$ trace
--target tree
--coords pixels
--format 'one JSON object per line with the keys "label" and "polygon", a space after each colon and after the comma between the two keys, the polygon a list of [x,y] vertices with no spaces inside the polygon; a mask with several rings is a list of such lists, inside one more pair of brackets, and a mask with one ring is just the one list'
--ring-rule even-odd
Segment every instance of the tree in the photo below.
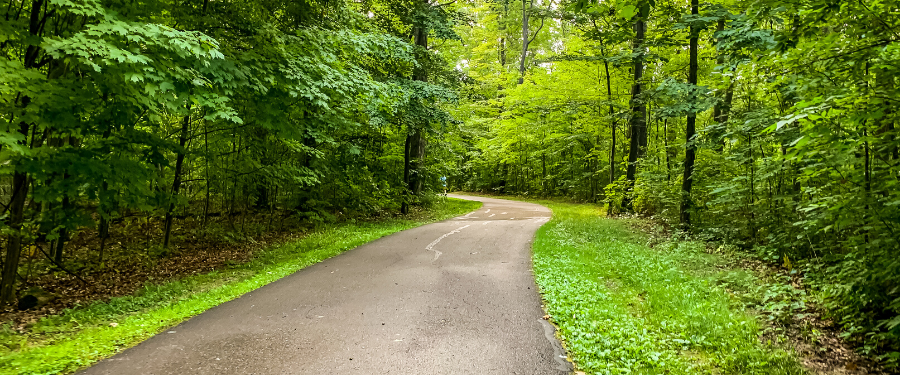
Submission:
{"label": "tree", "polygon": [[[685,133],[685,154],[681,192],[680,216],[681,224],[686,227],[690,227],[690,211],[692,207],[691,195],[691,191],[694,180],[694,171],[696,155],[696,146],[694,138],[696,134],[696,112],[689,112],[687,118],[687,123]],[[698,82],[698,43],[700,28],[693,23],[690,28],[690,56],[688,82],[691,85],[696,86]],[[699,13],[699,0],[691,0],[691,14],[695,16]],[[696,92],[696,88],[692,88],[690,92]]]}
{"label": "tree", "polygon": [[[647,108],[642,95],[642,86],[644,63],[646,23],[645,19],[649,14],[649,3],[638,4],[636,16],[634,18],[633,61],[633,82],[630,101],[631,113],[629,120],[630,133],[631,133],[626,174],[626,191],[633,188],[636,176],[638,160],[644,156],[647,143]],[[632,208],[632,195],[627,192],[623,199],[622,206],[628,209]]]}

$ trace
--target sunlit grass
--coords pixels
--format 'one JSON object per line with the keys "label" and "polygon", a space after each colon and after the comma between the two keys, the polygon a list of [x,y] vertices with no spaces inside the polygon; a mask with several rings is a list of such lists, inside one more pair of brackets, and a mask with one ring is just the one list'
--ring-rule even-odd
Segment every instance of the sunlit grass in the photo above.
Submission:
{"label": "sunlit grass", "polygon": [[138,343],[167,328],[179,324],[184,320],[313,264],[386,235],[471,211],[481,206],[480,202],[465,201],[452,198],[438,202],[429,214],[419,219],[394,219],[375,222],[360,222],[325,226],[296,241],[264,250],[249,263],[206,274],[187,277],[159,285],[148,285],[134,295],[114,298],[107,302],[99,302],[83,307],[67,310],[62,315],[45,318],[34,325],[28,334],[18,334],[0,327],[0,374],[55,374],[72,372]]}

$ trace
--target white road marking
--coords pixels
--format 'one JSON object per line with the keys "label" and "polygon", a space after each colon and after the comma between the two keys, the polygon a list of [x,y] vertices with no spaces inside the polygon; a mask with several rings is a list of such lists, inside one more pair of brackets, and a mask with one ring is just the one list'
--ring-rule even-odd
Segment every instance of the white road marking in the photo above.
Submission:
{"label": "white road marking", "polygon": [[503,215],[507,214],[507,212],[502,212],[501,215]]}
{"label": "white road marking", "polygon": [[484,212],[487,213],[488,213],[492,210],[488,209]]}
{"label": "white road marking", "polygon": [[492,221],[486,221],[481,225],[486,225]]}
{"label": "white road marking", "polygon": [[436,261],[442,252],[433,249],[433,247],[439,243],[443,239],[455,233],[459,233],[463,229],[468,227],[471,225],[465,225],[443,235],[435,240],[424,248],[428,251],[434,251],[435,255],[432,262]]}
{"label": "white road marking", "polygon": [[488,216],[491,217],[495,216],[495,214],[491,214],[491,215]]}

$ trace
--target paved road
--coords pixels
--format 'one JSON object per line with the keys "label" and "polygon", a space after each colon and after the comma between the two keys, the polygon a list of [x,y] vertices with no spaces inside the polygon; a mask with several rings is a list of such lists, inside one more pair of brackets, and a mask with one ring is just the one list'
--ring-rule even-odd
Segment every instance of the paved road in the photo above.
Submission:
{"label": "paved road", "polygon": [[470,214],[390,235],[312,266],[210,310],[82,372],[88,374],[515,374],[553,375],[571,373],[570,366],[562,357],[562,349],[553,337],[553,327],[541,319],[544,314],[531,271],[530,247],[535,231],[549,219],[550,211],[539,205],[480,197],[463,197],[484,202],[484,207]]}

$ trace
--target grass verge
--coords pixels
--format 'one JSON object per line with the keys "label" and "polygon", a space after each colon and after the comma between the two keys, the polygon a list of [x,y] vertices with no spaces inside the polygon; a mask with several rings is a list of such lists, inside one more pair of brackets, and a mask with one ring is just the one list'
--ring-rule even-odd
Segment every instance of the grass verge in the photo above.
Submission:
{"label": "grass verge", "polygon": [[553,210],[553,219],[538,231],[534,244],[534,271],[549,313],[578,369],[590,374],[805,374],[795,355],[769,343],[760,343],[761,327],[757,317],[743,309],[743,303],[724,287],[753,282],[755,278],[744,270],[728,268],[722,255],[708,254],[701,243],[675,241],[651,248],[647,237],[629,228],[627,220],[606,219],[598,206],[539,201]]}
{"label": "grass verge", "polygon": [[147,285],[135,295],[114,298],[106,302],[96,302],[87,306],[66,310],[63,314],[42,319],[29,329],[28,334],[20,334],[0,326],[0,374],[47,374],[70,373],[142,341],[193,316],[325,259],[392,233],[452,217],[477,209],[482,203],[449,198],[435,203],[435,207],[425,216],[415,219],[392,219],[373,222],[346,223],[322,227],[299,240],[263,250],[257,257],[248,263],[205,274],[190,276],[158,285]]}

